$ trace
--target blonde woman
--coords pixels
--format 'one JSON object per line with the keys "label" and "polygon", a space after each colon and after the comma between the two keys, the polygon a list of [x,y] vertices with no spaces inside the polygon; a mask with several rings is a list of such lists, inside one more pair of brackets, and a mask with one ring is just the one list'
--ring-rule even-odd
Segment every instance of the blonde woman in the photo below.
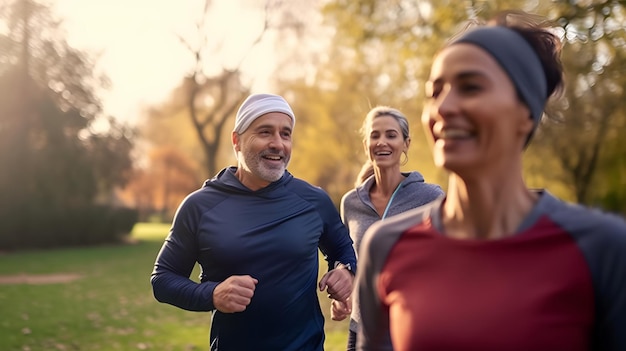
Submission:
{"label": "blonde woman", "polygon": [[[373,223],[428,203],[443,195],[443,191],[439,185],[426,183],[423,176],[417,171],[401,172],[401,167],[407,160],[407,152],[411,141],[408,120],[399,110],[384,106],[378,106],[369,111],[363,123],[361,130],[364,148],[367,159],[357,179],[355,188],[344,195],[341,202],[340,211],[344,223],[348,228],[356,250],[358,251],[364,233]],[[350,329],[347,350],[355,350],[356,336],[360,314],[358,309],[338,301],[332,301],[331,317],[335,320],[343,320],[351,313]]]}

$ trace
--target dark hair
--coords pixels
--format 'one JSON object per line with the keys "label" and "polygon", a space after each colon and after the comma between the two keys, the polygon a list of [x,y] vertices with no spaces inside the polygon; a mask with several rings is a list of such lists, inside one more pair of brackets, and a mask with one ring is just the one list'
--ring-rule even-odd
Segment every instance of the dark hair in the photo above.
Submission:
{"label": "dark hair", "polygon": [[556,27],[553,23],[540,16],[534,15],[518,10],[509,10],[498,13],[488,24],[503,26],[515,31],[523,37],[535,51],[541,62],[545,76],[547,85],[546,100],[556,92],[561,92],[564,84],[563,79],[563,68],[560,58],[561,47],[562,47],[560,39],[549,29]]}
{"label": "dark hair", "polygon": [[[376,106],[369,111],[365,118],[361,127],[360,132],[364,141],[368,136],[368,129],[373,120],[378,117],[387,116],[394,118],[399,124],[404,140],[410,139],[410,135],[408,119],[406,117],[403,113],[396,109],[388,106]],[[363,165],[355,181],[355,187],[361,184],[375,172],[372,164],[368,159]]]}

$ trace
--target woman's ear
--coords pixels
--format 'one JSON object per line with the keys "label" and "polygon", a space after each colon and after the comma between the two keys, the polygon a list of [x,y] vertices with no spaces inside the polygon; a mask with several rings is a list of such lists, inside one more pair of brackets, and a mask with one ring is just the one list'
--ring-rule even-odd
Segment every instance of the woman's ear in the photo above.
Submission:
{"label": "woman's ear", "polygon": [[522,137],[523,137],[525,141],[531,133],[532,133],[536,126],[534,121],[531,116],[527,118],[523,119],[519,125],[519,132]]}
{"label": "woman's ear", "polygon": [[528,143],[529,137],[533,132],[536,126],[530,110],[528,106],[520,100],[518,99],[519,114],[516,115],[519,121],[517,124],[517,134],[521,141],[522,139],[525,146]]}

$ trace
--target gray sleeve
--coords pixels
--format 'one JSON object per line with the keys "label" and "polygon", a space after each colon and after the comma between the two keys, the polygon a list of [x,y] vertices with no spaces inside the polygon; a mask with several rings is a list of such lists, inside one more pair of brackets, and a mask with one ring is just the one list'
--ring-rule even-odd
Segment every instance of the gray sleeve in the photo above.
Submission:
{"label": "gray sleeve", "polygon": [[574,238],[586,261],[591,275],[595,299],[595,314],[593,332],[593,350],[604,351],[611,351],[626,350],[626,221],[621,217],[576,205],[568,204],[552,199],[546,200],[545,213]]}
{"label": "gray sleeve", "polygon": [[596,313],[593,335],[594,350],[611,351],[626,350],[626,224],[613,221],[606,217],[602,222],[598,222],[593,230],[585,234],[576,231],[572,233],[576,238],[578,244],[584,255],[589,267],[592,276],[595,299]]}
{"label": "gray sleeve", "polygon": [[365,233],[359,251],[359,257],[360,267],[357,273],[354,303],[360,311],[361,318],[357,334],[357,350],[364,351],[374,350],[379,351],[393,350],[389,330],[389,316],[387,307],[381,302],[378,290],[378,284],[379,276],[387,260],[389,253],[403,233],[409,228],[421,222],[428,214],[427,209],[414,209],[384,221],[379,221],[373,224]]}
{"label": "gray sleeve", "polygon": [[[361,312],[361,319],[357,335],[357,350],[363,351],[370,350],[393,350],[390,340],[388,340],[389,330],[388,310],[383,306],[380,300],[377,289],[377,282],[379,274],[391,245],[384,249],[379,242],[383,238],[378,230],[379,225],[374,224],[365,234],[359,252],[359,261],[361,265],[360,269],[357,273],[356,282],[356,293],[354,297],[354,303]],[[386,346],[383,341],[387,339]]]}

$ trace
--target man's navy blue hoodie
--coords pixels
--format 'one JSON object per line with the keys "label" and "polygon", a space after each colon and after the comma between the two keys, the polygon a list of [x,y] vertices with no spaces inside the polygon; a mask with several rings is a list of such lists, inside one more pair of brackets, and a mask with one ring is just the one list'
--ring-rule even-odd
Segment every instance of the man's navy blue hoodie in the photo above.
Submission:
{"label": "man's navy blue hoodie", "polygon": [[[327,258],[329,266],[339,261],[356,267],[356,257],[349,234],[329,196],[321,189],[296,178],[286,171],[281,179],[264,188],[253,191],[242,185],[235,175],[236,167],[224,168],[216,177],[206,181],[203,187],[191,194],[182,202],[175,216],[171,230],[157,258],[151,278],[154,294],[158,301],[168,303],[190,311],[213,311],[210,340],[212,350],[228,351],[233,350],[307,350],[316,351],[323,350],[324,336],[324,320],[317,297],[318,261],[318,247]],[[232,275],[250,275],[258,280],[254,295],[245,311],[237,313],[220,313],[213,305],[212,294],[216,285]],[[194,282],[189,277],[196,262],[202,267],[201,283]]]}

